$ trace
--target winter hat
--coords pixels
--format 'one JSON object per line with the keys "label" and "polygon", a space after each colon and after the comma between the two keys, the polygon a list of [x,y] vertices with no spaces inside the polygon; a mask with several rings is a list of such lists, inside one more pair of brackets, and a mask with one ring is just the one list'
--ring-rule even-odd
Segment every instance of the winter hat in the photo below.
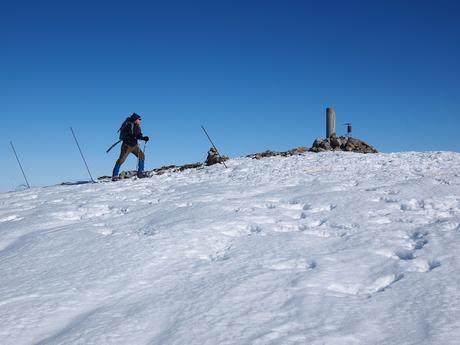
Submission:
{"label": "winter hat", "polygon": [[130,118],[133,122],[137,120],[137,119],[141,119],[141,116],[134,112],[133,113],[130,117]]}

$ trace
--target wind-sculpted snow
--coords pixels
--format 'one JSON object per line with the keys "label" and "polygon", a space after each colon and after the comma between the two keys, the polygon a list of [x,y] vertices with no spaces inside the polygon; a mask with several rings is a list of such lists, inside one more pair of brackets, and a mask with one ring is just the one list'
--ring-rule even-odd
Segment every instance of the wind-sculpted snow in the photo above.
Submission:
{"label": "wind-sculpted snow", "polygon": [[326,153],[255,160],[244,158],[227,161],[228,169],[218,166],[161,175],[146,179],[89,185],[59,186],[0,194],[0,344],[150,344],[154,345],[299,344],[457,344],[460,337],[460,154],[444,152],[417,153],[371,154]]}

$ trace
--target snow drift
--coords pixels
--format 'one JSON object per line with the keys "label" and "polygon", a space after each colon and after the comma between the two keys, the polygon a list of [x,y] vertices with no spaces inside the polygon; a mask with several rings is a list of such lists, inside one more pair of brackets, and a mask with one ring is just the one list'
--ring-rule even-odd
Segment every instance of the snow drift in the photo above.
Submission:
{"label": "snow drift", "polygon": [[255,160],[244,158],[228,161],[228,169],[218,166],[161,175],[147,179],[73,186],[58,186],[0,194],[0,344],[284,344],[457,344],[460,337],[460,176],[460,154],[446,152],[404,153],[365,155],[349,153],[326,153]]}

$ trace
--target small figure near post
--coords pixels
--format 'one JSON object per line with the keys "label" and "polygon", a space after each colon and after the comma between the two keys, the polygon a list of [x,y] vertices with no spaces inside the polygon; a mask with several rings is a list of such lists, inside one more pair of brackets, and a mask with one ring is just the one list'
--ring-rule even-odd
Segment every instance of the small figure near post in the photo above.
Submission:
{"label": "small figure near post", "polygon": [[347,137],[350,138],[352,137],[352,124],[350,123],[346,123],[343,125],[347,126]]}
{"label": "small figure near post", "polygon": [[146,142],[150,141],[148,136],[143,136],[140,126],[141,120],[141,116],[135,113],[134,113],[124,121],[119,130],[120,134],[120,140],[123,141],[119,157],[113,169],[112,177],[112,181],[116,181],[119,180],[119,171],[121,166],[126,160],[130,153],[134,154],[138,159],[138,166],[137,177],[140,178],[148,177],[144,172],[145,153],[140,148],[138,144],[138,140],[143,140]]}

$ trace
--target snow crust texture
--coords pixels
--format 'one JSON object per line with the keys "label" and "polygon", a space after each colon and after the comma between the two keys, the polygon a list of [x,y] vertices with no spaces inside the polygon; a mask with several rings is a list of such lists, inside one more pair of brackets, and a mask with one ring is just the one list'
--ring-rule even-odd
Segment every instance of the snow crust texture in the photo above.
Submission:
{"label": "snow crust texture", "polygon": [[447,152],[403,153],[365,155],[349,153],[326,153],[255,160],[244,158],[227,161],[228,170],[221,166],[155,176],[149,179],[71,186],[57,186],[0,194],[0,344],[98,344],[204,345],[279,344],[460,344],[460,154]]}

